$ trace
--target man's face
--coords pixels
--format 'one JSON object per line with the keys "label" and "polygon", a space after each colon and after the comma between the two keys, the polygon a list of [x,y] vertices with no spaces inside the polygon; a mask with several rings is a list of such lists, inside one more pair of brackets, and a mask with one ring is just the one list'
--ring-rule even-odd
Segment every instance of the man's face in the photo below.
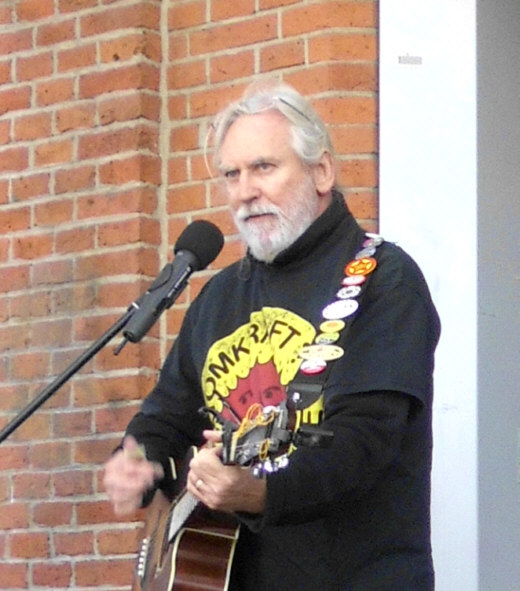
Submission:
{"label": "man's face", "polygon": [[318,195],[310,169],[303,164],[291,146],[289,123],[279,112],[271,110],[257,114],[240,116],[230,127],[221,146],[220,157],[220,171],[223,177],[230,206],[236,225],[256,258],[269,262],[280,252],[292,244],[324,210],[327,204]]}

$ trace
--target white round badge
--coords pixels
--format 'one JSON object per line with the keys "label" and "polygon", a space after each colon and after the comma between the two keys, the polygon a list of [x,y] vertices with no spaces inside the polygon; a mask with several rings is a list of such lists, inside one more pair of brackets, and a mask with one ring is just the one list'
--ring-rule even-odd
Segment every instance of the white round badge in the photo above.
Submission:
{"label": "white round badge", "polygon": [[329,320],[345,318],[355,313],[359,306],[358,302],[356,300],[348,299],[344,299],[332,303],[325,307],[322,313],[323,318]]}

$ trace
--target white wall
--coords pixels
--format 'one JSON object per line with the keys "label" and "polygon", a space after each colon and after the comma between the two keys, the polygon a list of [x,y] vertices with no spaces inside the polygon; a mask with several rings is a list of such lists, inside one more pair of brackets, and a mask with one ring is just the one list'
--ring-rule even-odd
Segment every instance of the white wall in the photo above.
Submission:
{"label": "white wall", "polygon": [[437,591],[476,591],[478,587],[478,523],[477,308],[477,129],[476,106],[476,0],[380,0],[380,210],[381,232],[386,238],[397,242],[417,260],[425,274],[441,317],[442,333],[436,359],[434,415],[434,457],[432,503],[432,522]]}

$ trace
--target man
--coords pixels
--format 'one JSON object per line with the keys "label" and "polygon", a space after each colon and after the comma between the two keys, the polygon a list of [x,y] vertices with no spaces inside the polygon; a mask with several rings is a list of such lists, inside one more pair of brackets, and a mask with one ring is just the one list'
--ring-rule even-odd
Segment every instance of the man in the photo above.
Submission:
{"label": "man", "polygon": [[[127,514],[139,507],[150,490],[171,480],[168,457],[181,458],[189,446],[211,442],[192,459],[187,479],[188,491],[210,509],[233,513],[242,524],[231,571],[230,591],[432,591],[433,583],[429,522],[433,353],[439,336],[439,322],[422,275],[411,259],[399,248],[361,230],[345,206],[343,196],[336,190],[333,151],[326,127],[306,101],[292,88],[282,84],[250,87],[242,99],[221,112],[215,122],[215,163],[221,175],[233,217],[249,249],[246,256],[211,279],[187,312],[180,334],[164,365],[160,379],[129,426],[122,446],[105,465],[105,486],[118,514]],[[290,454],[288,466],[258,478],[242,466],[222,464],[220,436],[197,410],[205,405],[227,421],[238,423],[255,403],[272,406],[283,405],[288,392],[299,392],[301,384],[310,385],[313,395],[298,414],[302,423],[314,424],[334,434],[330,446],[298,447]],[[144,445],[147,460],[136,459],[138,443]]]}

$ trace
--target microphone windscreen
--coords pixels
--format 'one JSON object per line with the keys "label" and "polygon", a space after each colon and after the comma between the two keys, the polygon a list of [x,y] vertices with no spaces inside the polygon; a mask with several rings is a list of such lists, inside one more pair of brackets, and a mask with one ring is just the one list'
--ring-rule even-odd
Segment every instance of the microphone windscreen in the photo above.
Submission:
{"label": "microphone windscreen", "polygon": [[224,238],[219,228],[212,223],[205,220],[196,220],[186,227],[179,237],[174,248],[174,252],[187,251],[193,254],[196,258],[196,262],[193,266],[195,271],[203,269],[213,261],[218,255],[222,249],[224,242]]}

